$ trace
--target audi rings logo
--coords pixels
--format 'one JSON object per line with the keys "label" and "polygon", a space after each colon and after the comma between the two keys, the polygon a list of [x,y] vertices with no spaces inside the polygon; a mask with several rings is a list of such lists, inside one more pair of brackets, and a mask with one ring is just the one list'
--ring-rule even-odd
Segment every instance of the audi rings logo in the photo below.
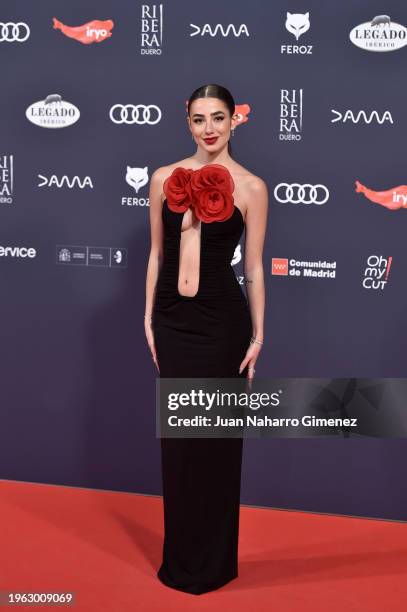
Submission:
{"label": "audi rings logo", "polygon": [[326,186],[319,184],[315,185],[307,184],[302,185],[297,183],[290,184],[284,183],[279,183],[274,190],[274,198],[281,203],[291,203],[296,204],[300,203],[305,204],[311,204],[313,203],[319,205],[325,204],[329,197],[329,192]]}
{"label": "audi rings logo", "polygon": [[6,23],[0,22],[0,42],[25,42],[29,38],[30,34],[30,28],[26,23],[22,22],[15,23],[9,22]]}
{"label": "audi rings logo", "polygon": [[109,114],[110,118],[114,123],[119,124],[123,123],[128,124],[133,124],[135,123],[139,125],[146,124],[153,125],[157,123],[161,120],[162,114],[160,108],[155,105],[134,105],[130,104],[124,105],[120,104],[116,104],[111,107]]}

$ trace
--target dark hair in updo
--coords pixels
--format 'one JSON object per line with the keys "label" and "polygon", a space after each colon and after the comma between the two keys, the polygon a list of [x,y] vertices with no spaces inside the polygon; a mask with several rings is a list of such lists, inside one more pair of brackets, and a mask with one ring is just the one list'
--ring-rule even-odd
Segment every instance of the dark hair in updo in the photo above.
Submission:
{"label": "dark hair in updo", "polygon": [[[208,84],[198,88],[193,92],[188,101],[188,114],[190,114],[189,110],[193,101],[199,98],[205,98],[210,97],[217,98],[223,101],[226,105],[230,113],[231,118],[235,111],[235,103],[233,98],[229,90],[222,86],[217,84]],[[228,146],[228,151],[231,156],[232,150],[231,144],[229,139]]]}

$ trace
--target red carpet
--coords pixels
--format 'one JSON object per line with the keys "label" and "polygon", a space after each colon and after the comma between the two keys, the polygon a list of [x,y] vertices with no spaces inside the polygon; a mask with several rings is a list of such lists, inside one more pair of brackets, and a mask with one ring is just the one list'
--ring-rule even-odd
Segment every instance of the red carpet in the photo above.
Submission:
{"label": "red carpet", "polygon": [[[246,610],[250,608],[272,612],[400,612],[407,609],[407,525],[403,523],[241,507],[239,556],[240,576],[220,590],[198,596],[175,591],[161,584],[155,575],[161,559],[162,535],[162,499],[157,497],[0,480],[1,557],[0,562],[0,591],[50,592],[75,591],[77,604],[71,609],[90,612],[116,612],[160,610]],[[55,606],[18,606],[15,610],[55,609]]]}

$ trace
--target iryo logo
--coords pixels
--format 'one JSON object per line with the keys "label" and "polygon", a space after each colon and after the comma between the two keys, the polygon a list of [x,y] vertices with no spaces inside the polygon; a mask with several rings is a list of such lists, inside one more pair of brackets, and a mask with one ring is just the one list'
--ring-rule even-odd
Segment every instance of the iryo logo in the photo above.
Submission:
{"label": "iryo logo", "polygon": [[58,29],[66,36],[86,45],[97,42],[103,41],[112,36],[111,30],[114,28],[114,22],[111,20],[102,21],[98,20],[94,20],[83,25],[74,27],[68,26],[64,24],[54,17],[53,20],[53,29]]}
{"label": "iryo logo", "polygon": [[371,201],[387,208],[390,210],[396,210],[407,207],[407,185],[401,185],[382,192],[375,191],[365,186],[358,181],[355,181],[356,187],[355,191],[362,193]]}

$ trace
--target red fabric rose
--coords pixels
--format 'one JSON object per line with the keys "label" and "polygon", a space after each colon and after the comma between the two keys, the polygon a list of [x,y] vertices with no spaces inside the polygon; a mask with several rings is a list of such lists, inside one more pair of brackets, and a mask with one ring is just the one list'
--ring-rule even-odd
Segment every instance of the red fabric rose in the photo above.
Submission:
{"label": "red fabric rose", "polygon": [[234,197],[233,199],[234,183],[233,179],[227,168],[219,164],[209,164],[191,173],[191,186],[194,210],[197,218],[206,223],[210,223],[216,221],[224,221],[228,219],[233,215],[234,209]]}
{"label": "red fabric rose", "polygon": [[191,184],[190,180],[193,170],[180,167],[176,167],[173,171],[171,175],[164,181],[163,190],[166,196],[168,207],[174,212],[183,213],[191,206],[192,202]]}

